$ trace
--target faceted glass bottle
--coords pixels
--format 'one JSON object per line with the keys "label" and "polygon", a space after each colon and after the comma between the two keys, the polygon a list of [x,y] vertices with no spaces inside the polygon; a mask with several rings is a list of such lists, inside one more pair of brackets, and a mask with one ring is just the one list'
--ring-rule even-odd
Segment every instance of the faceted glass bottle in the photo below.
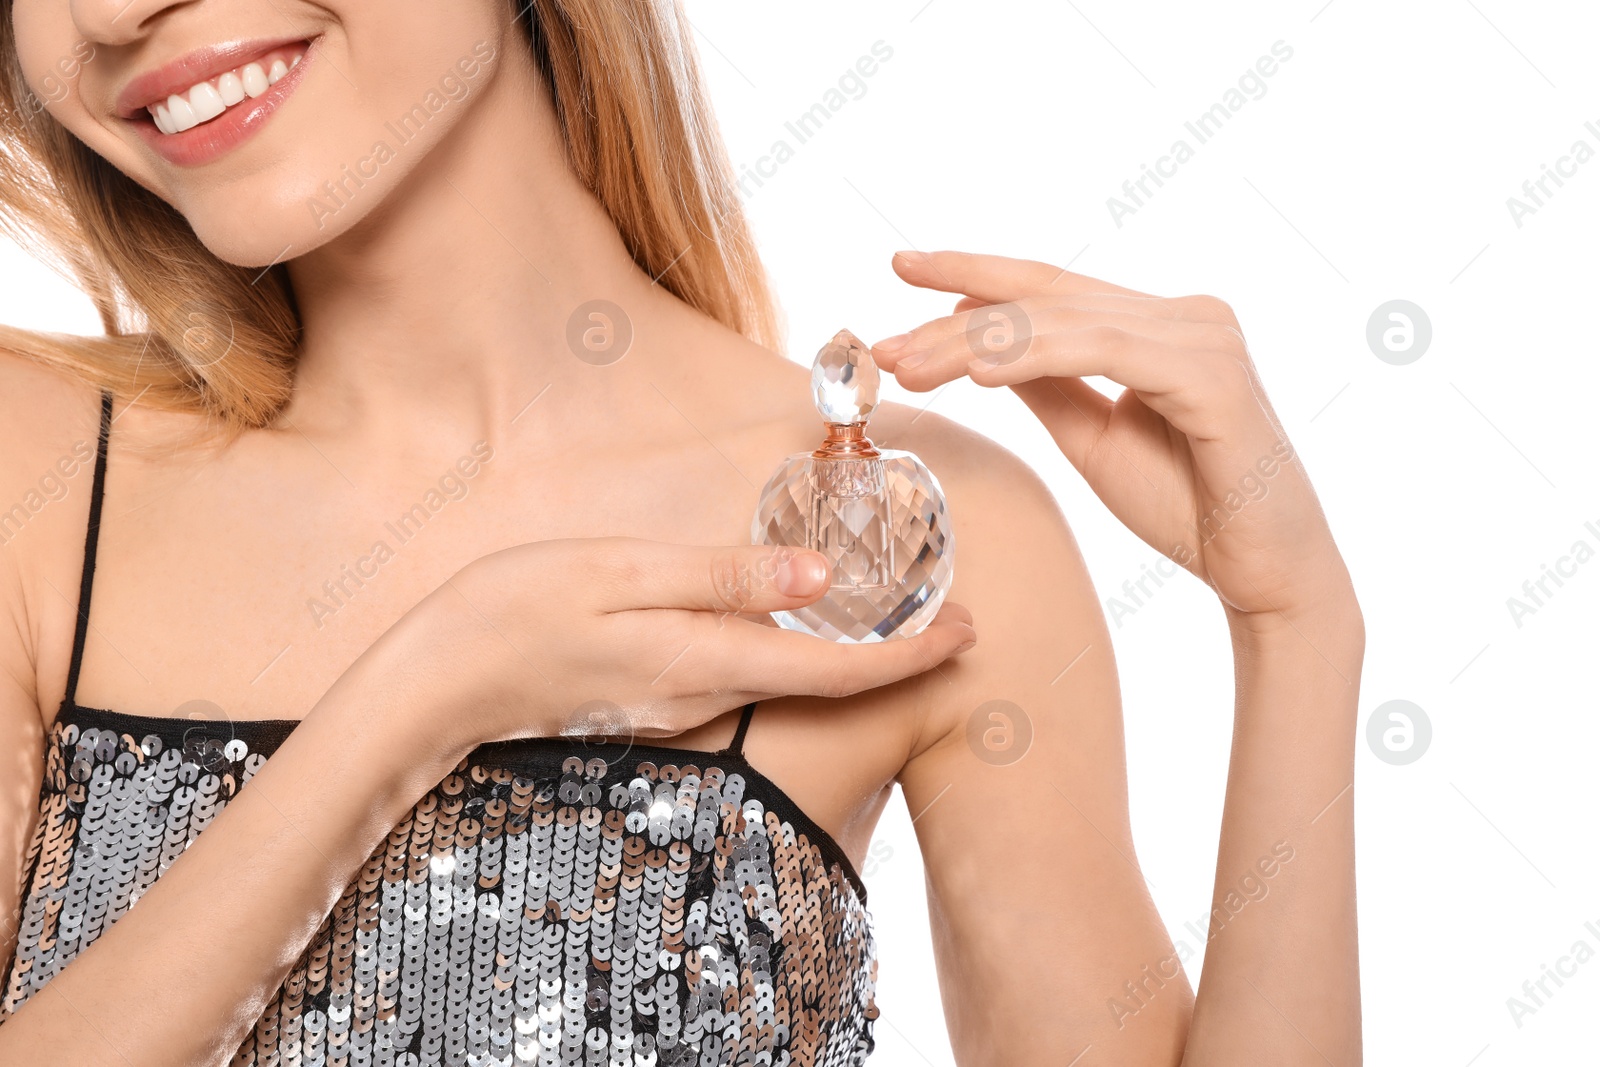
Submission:
{"label": "faceted glass bottle", "polygon": [[822,552],[831,563],[831,586],[822,599],[795,610],[771,613],[780,626],[847,643],[865,643],[913,636],[927,626],[944,600],[953,578],[954,538],[943,492],[933,473],[911,452],[876,448],[866,434],[867,419],[878,401],[879,372],[864,344],[850,332],[842,329],[818,354],[812,368],[813,398],[827,434],[817,450],[794,454],[781,464],[764,487],[752,523],[752,543],[804,547]]}

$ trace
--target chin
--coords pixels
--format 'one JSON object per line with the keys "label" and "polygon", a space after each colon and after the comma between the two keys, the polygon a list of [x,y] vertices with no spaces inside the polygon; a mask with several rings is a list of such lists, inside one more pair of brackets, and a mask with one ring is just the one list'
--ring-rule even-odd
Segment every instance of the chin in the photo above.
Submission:
{"label": "chin", "polygon": [[349,171],[348,166],[328,166],[317,160],[283,160],[273,171],[207,191],[175,206],[214,257],[239,267],[268,267],[310,253],[353,229],[388,200],[405,176],[398,167],[358,186],[348,179],[337,185],[322,176]]}
{"label": "chin", "polygon": [[224,262],[241,267],[265,268],[301,255],[329,239],[328,235],[317,233],[316,228],[299,218],[296,225],[285,218],[275,220],[251,214],[218,219],[213,222],[203,216],[189,215],[190,223],[199,239],[213,255]]}

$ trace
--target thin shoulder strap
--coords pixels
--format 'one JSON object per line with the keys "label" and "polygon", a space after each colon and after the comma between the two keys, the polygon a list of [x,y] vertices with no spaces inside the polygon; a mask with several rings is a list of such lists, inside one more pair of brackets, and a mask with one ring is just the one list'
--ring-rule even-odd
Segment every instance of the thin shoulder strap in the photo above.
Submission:
{"label": "thin shoulder strap", "polygon": [[99,530],[101,520],[109,436],[111,426],[113,397],[111,392],[103,390],[99,434],[80,588],[75,634],[67,682],[65,700],[74,702],[87,633]]}
{"label": "thin shoulder strap", "polygon": [[729,744],[723,751],[731,754],[742,756],[743,745],[757,702],[751,702],[744,706],[735,734]]}

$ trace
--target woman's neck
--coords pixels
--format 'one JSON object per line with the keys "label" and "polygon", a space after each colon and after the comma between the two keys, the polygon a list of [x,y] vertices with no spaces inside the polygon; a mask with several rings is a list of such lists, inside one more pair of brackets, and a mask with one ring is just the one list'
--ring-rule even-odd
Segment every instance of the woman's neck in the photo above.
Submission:
{"label": "woman's neck", "polygon": [[[359,206],[360,188],[347,194],[344,208],[369,212],[352,229],[288,265],[304,327],[295,396],[280,422],[312,437],[323,433],[382,440],[433,429],[452,434],[498,437],[544,389],[558,388],[570,418],[583,421],[615,399],[606,395],[625,388],[628,373],[599,375],[568,346],[569,319],[587,300],[608,300],[625,310],[635,336],[662,335],[662,325],[691,321],[695,313],[645,275],[630,256],[608,214],[569,169],[553,106],[528,57],[520,51],[508,55],[472,92],[483,95],[375,208]],[[405,166],[403,144],[385,166]]]}

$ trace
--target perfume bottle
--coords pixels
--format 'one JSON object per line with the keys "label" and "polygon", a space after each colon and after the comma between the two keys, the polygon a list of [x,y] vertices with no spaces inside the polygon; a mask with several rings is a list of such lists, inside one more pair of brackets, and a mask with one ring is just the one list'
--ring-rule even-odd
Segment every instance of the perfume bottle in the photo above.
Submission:
{"label": "perfume bottle", "polygon": [[954,539],[943,491],[933,473],[909,451],[876,448],[865,432],[869,416],[878,401],[879,372],[865,345],[848,330],[842,330],[816,355],[811,376],[815,404],[827,432],[817,450],[792,454],[775,471],[761,493],[752,524],[752,543],[795,546],[821,551],[831,563],[831,585],[822,599],[798,609],[771,613],[780,626],[846,643],[866,643],[913,636],[927,626],[944,600],[953,578]]}

